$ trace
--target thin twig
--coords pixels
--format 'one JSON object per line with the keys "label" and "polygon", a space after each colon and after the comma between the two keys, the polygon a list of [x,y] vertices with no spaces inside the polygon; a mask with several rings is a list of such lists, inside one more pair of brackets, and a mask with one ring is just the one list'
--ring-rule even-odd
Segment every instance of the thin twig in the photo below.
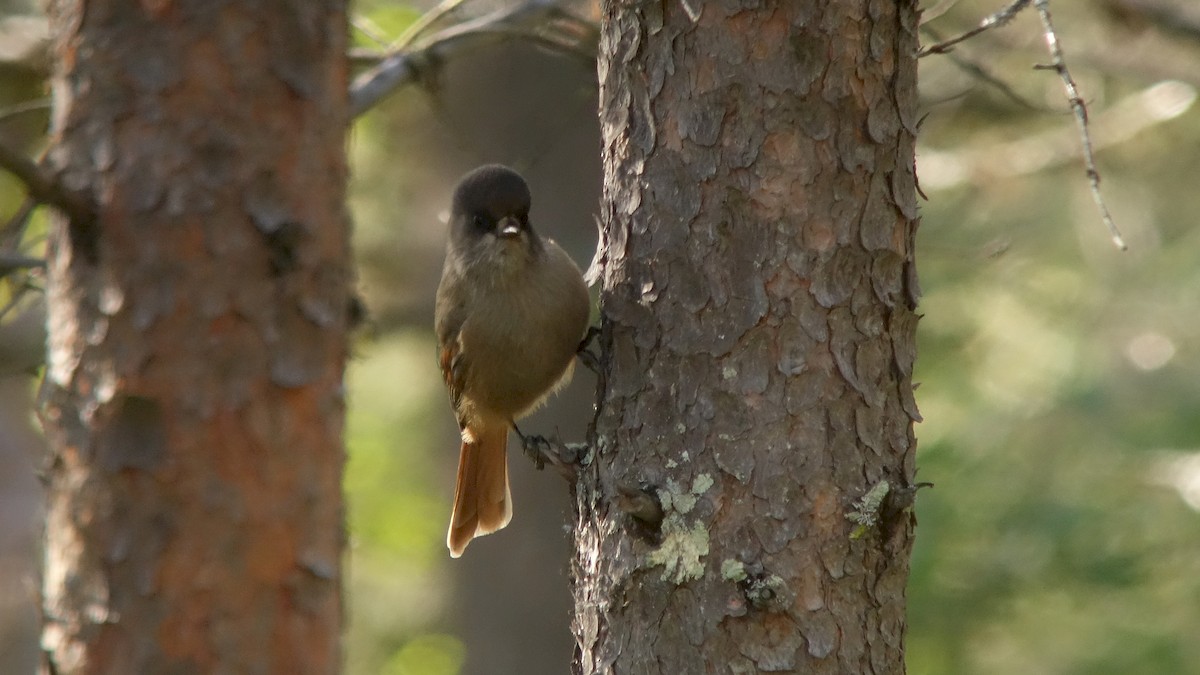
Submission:
{"label": "thin twig", "polygon": [[[393,91],[418,78],[419,64],[426,62],[434,49],[445,48],[480,30],[511,21],[528,13],[542,12],[549,3],[545,0],[533,0],[524,4],[490,13],[479,18],[456,25],[435,34],[418,44],[404,45],[402,49],[389,55],[375,67],[356,78],[351,87],[350,100],[350,110],[352,120],[364,113]],[[439,12],[442,4],[432,12]]]}
{"label": "thin twig", "polygon": [[[1032,110],[1045,111],[1045,107],[1034,103],[1018,93],[1005,81],[992,73],[984,66],[964,56],[956,51],[952,50],[944,54],[955,66],[977,79],[991,86],[1018,105]],[[921,30],[935,40],[942,40],[941,36],[935,31],[927,27],[922,27]]]}
{"label": "thin twig", "polygon": [[88,200],[78,193],[71,191],[52,177],[39,165],[25,155],[0,142],[0,168],[6,170],[24,183],[30,195],[38,201],[58,208],[70,217],[74,222],[83,223],[91,222],[93,210]]}
{"label": "thin twig", "polygon": [[1042,67],[1057,72],[1062,81],[1079,130],[1086,170],[1093,199],[1116,247],[1121,250],[1126,250],[1127,246],[1100,192],[1100,182],[1101,178],[1096,166],[1089,125],[1087,108],[1069,71],[1049,12],[1049,0],[1033,0],[1042,23],[1047,46],[1052,57],[1052,64]]}
{"label": "thin twig", "polygon": [[922,49],[917,53],[918,58],[934,54],[946,53],[955,45],[993,28],[1000,27],[1010,22],[1018,13],[1027,8],[1032,0],[1016,0],[1009,5],[983,19],[978,26],[955,37]]}
{"label": "thin twig", "polygon": [[0,252],[0,278],[14,270],[31,269],[41,269],[45,267],[45,260],[39,258],[35,258],[15,253]]}
{"label": "thin twig", "polygon": [[594,63],[596,56],[596,51],[581,49],[575,41],[561,39],[558,35],[534,31],[527,28],[500,26],[479,31],[475,34],[518,39],[536,45],[545,47],[553,51],[579,58],[590,63]]}
{"label": "thin twig", "polygon": [[975,62],[956,54],[945,55],[959,68],[970,75],[989,85],[1016,104],[1027,109],[1037,111],[1045,111],[1046,108],[1031,101],[1015,91],[1009,84],[999,77],[994,75],[983,66]]}
{"label": "thin twig", "polygon": [[22,278],[16,279],[10,281],[10,295],[8,299],[0,309],[0,321],[2,321],[12,312],[20,307],[27,293],[31,291],[40,291],[39,287],[30,281],[30,277],[25,274]]}
{"label": "thin twig", "polygon": [[[995,143],[958,144],[953,151],[942,151],[927,147],[922,149],[921,185],[933,190],[949,188],[969,182],[989,181],[995,178],[1024,176],[1076,161],[1083,156],[1074,125],[1051,127],[1039,133],[1022,133],[1014,140]],[[1089,118],[1089,124],[1106,132],[1092,140],[1096,151],[1126,142],[1147,129],[1183,115],[1194,105],[1198,97],[1197,89],[1183,82],[1168,81],[1159,83],[1116,101]]]}
{"label": "thin twig", "polygon": [[420,16],[392,45],[392,49],[404,49],[410,47],[416,39],[431,26],[460,7],[465,0],[444,0],[429,11]]}
{"label": "thin twig", "polygon": [[40,99],[25,101],[0,109],[0,121],[6,121],[14,117],[31,112],[46,111],[52,106],[49,98]]}
{"label": "thin twig", "polygon": [[2,306],[0,306],[0,320],[3,320],[9,313],[20,305],[25,293],[28,289],[24,287],[19,287],[11,296],[7,302]]}
{"label": "thin twig", "polygon": [[[350,91],[350,110],[352,119],[362,115],[399,87],[417,80],[421,66],[430,62],[468,41],[484,36],[510,36],[513,30],[557,19],[570,24],[578,24],[581,20],[560,9],[556,0],[529,0],[524,3],[453,25],[421,39],[419,32],[412,35],[413,43],[402,47],[399,51],[388,55],[377,65],[355,79]],[[543,38],[542,42],[563,50],[568,48],[561,42]],[[454,3],[444,3],[432,11],[444,13],[450,11],[443,8]]]}
{"label": "thin twig", "polygon": [[38,205],[37,199],[27,195],[5,225],[0,230],[0,247],[16,247],[23,237],[25,228],[32,214]]}
{"label": "thin twig", "polygon": [[361,15],[356,15],[351,18],[350,23],[351,27],[361,33],[368,39],[383,47],[389,43],[382,29],[368,17]]}

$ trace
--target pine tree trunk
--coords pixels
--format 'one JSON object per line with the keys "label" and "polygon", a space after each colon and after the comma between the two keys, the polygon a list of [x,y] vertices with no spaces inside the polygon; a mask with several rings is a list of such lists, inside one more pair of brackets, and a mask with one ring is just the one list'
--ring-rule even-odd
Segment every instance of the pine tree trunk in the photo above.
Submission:
{"label": "pine tree trunk", "polygon": [[350,267],[344,206],[347,71],[345,3],[338,0],[233,3],[192,0],[144,2],[57,0],[50,7],[56,59],[53,164],[65,184],[89,194],[97,205],[95,222],[54,222],[49,240],[49,349],[42,414],[52,448],[45,475],[48,493],[43,592],[45,671],[57,673],[334,673],[340,665],[343,425],[343,379]]}
{"label": "pine tree trunk", "polygon": [[913,532],[911,509],[917,412],[912,393],[916,291],[913,244],[917,218],[914,171],[916,3],[888,0],[845,2],[609,2],[604,5],[600,64],[605,190],[602,215],[606,251],[601,342],[605,370],[590,462],[578,483],[577,558],[574,565],[578,673],[903,673],[905,594]]}

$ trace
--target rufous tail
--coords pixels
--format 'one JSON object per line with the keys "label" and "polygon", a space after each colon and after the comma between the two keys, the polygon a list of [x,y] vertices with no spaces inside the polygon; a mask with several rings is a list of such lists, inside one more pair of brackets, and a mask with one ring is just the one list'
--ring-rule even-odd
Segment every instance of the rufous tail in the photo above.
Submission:
{"label": "rufous tail", "polygon": [[447,544],[451,557],[458,559],[473,538],[495,532],[505,527],[512,518],[512,505],[508,479],[506,455],[508,424],[498,424],[479,429],[467,429],[463,432],[453,509],[447,537]]}

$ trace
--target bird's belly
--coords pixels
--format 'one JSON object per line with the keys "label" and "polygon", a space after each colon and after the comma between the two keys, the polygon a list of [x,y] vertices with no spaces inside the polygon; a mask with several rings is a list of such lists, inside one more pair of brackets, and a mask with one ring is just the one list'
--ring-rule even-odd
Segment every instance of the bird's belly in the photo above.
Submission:
{"label": "bird's belly", "polygon": [[[569,330],[555,313],[556,308],[544,307],[530,308],[505,305],[501,303],[472,315],[472,321],[493,323],[490,329],[466,332],[487,344],[463,345],[470,353],[491,355],[487,358],[472,360],[467,384],[468,394],[477,406],[516,420],[535,409],[548,394],[553,392],[568,373],[581,335]],[[495,330],[497,324],[512,327],[507,330]]]}

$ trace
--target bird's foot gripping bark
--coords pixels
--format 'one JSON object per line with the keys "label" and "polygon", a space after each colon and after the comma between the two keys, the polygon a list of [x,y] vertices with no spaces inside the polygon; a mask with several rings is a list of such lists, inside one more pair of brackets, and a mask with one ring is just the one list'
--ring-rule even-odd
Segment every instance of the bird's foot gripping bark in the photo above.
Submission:
{"label": "bird's foot gripping bark", "polygon": [[583,444],[566,444],[555,438],[549,438],[538,435],[524,435],[514,423],[513,428],[521,441],[523,452],[532,461],[538,470],[543,470],[548,463],[569,481],[575,481],[579,466],[585,462],[587,454],[587,446]]}
{"label": "bird's foot gripping bark", "polygon": [[578,346],[576,354],[583,365],[598,376],[601,374],[600,357],[588,348],[600,332],[600,328],[593,326],[589,326],[588,330]]}

